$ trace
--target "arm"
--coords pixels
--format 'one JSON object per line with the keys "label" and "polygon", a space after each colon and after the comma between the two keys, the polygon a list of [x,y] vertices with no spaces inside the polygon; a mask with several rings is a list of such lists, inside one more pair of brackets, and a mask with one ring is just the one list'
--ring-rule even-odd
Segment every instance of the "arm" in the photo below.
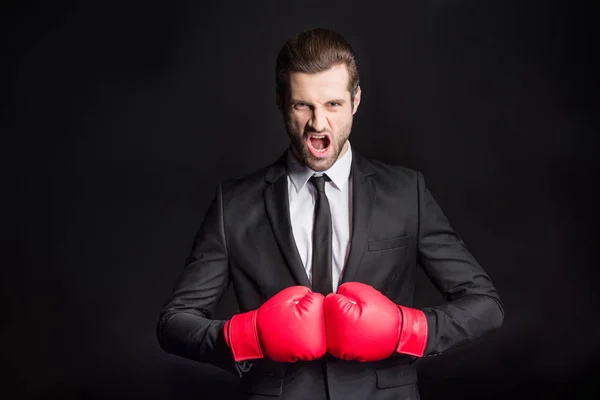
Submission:
{"label": "arm", "polygon": [[358,282],[346,282],[339,287],[336,294],[328,294],[324,303],[325,307],[328,351],[335,356],[344,360],[373,361],[405,355],[420,357],[437,354],[450,348],[469,341],[499,327],[503,320],[504,310],[495,289],[487,275],[468,251],[460,238],[453,230],[437,204],[425,186],[420,172],[417,176],[418,194],[418,243],[417,260],[438,290],[444,295],[447,303],[441,306],[418,309],[396,304],[371,286]]}
{"label": "arm", "polygon": [[236,364],[223,336],[225,321],[211,319],[214,310],[226,291],[229,281],[227,247],[223,221],[223,209],[222,187],[219,185],[194,241],[191,253],[186,260],[184,271],[180,276],[170,297],[161,311],[157,328],[157,337],[160,345],[166,352],[196,361],[209,363],[234,373],[241,374],[240,365]]}
{"label": "arm", "polygon": [[[186,262],[186,266],[161,314],[157,328],[157,334],[160,345],[167,352],[200,362],[206,362],[242,376],[242,372],[247,372],[252,365],[250,360],[265,358],[280,362],[294,362],[298,360],[310,360],[321,357],[325,352],[325,328],[323,310],[323,296],[301,286],[288,287],[269,299],[258,309],[234,315],[229,321],[213,320],[211,315],[223,296],[230,281],[229,274],[227,242],[224,230],[222,188],[220,185],[196,237],[191,254]],[[282,341],[282,331],[285,337]]]}
{"label": "arm", "polygon": [[447,300],[446,304],[422,309],[427,322],[427,342],[424,355],[438,354],[450,348],[470,341],[500,327],[503,321],[504,309],[497,293],[489,277],[470,253],[459,236],[452,228],[430,192],[426,189],[423,176],[419,172],[417,178],[419,201],[418,252],[417,261],[434,285]]}

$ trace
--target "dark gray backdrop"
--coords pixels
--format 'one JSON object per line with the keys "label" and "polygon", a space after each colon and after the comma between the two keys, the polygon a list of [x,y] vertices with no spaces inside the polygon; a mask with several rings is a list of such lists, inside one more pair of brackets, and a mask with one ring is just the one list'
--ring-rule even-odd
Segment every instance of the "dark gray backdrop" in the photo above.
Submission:
{"label": "dark gray backdrop", "polygon": [[[215,1],[195,2],[21,2],[3,7],[1,25],[4,39],[2,91],[9,100],[2,109],[4,197],[9,203],[3,240],[1,352],[6,389],[16,387],[21,398],[58,399],[223,399],[235,391],[236,379],[214,368],[167,355],[156,345],[155,326],[159,311],[181,270],[195,233],[219,180],[252,172],[276,159],[288,143],[274,100],[274,61],[281,44],[295,32],[319,26],[339,30],[359,54],[363,95],[351,138],[354,148],[368,156],[420,170],[455,228],[491,275],[507,308],[502,330],[420,364],[422,398],[514,398],[518,392],[551,398],[594,398],[597,394],[599,343],[596,231],[598,168],[598,81],[596,9],[578,2],[438,1],[406,2],[303,1],[274,5],[263,0],[230,5]],[[423,276],[417,293],[418,305],[432,305],[442,300]],[[230,292],[218,315],[227,319],[236,309]]]}

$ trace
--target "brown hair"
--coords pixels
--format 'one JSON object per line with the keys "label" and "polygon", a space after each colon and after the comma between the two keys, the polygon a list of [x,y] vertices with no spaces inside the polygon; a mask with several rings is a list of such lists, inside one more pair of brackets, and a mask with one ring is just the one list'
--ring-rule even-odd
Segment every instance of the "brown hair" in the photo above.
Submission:
{"label": "brown hair", "polygon": [[318,28],[293,35],[284,45],[279,52],[276,63],[276,90],[281,102],[286,102],[290,73],[294,72],[313,73],[319,73],[327,70],[336,65],[345,64],[349,73],[348,91],[350,91],[352,104],[359,84],[359,72],[355,53],[346,40],[338,33],[328,29]]}

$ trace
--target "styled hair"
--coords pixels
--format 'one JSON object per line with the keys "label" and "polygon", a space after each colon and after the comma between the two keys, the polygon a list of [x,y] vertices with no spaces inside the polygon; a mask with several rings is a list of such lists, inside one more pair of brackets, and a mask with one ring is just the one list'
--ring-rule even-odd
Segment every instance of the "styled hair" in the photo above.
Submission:
{"label": "styled hair", "polygon": [[287,102],[287,97],[291,72],[314,73],[323,72],[336,65],[345,64],[349,74],[348,89],[351,95],[352,104],[359,85],[359,71],[355,53],[347,41],[338,33],[329,29],[317,28],[293,35],[283,46],[278,55],[276,63],[276,90],[281,102]]}

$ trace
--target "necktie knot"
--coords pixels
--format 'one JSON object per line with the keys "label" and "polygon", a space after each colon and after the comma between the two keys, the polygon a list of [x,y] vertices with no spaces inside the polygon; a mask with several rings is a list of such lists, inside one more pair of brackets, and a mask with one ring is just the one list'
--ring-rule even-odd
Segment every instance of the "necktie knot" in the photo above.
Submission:
{"label": "necktie knot", "polygon": [[324,192],[325,188],[325,182],[329,181],[329,178],[324,174],[320,176],[311,176],[310,180],[317,190],[319,192]]}

